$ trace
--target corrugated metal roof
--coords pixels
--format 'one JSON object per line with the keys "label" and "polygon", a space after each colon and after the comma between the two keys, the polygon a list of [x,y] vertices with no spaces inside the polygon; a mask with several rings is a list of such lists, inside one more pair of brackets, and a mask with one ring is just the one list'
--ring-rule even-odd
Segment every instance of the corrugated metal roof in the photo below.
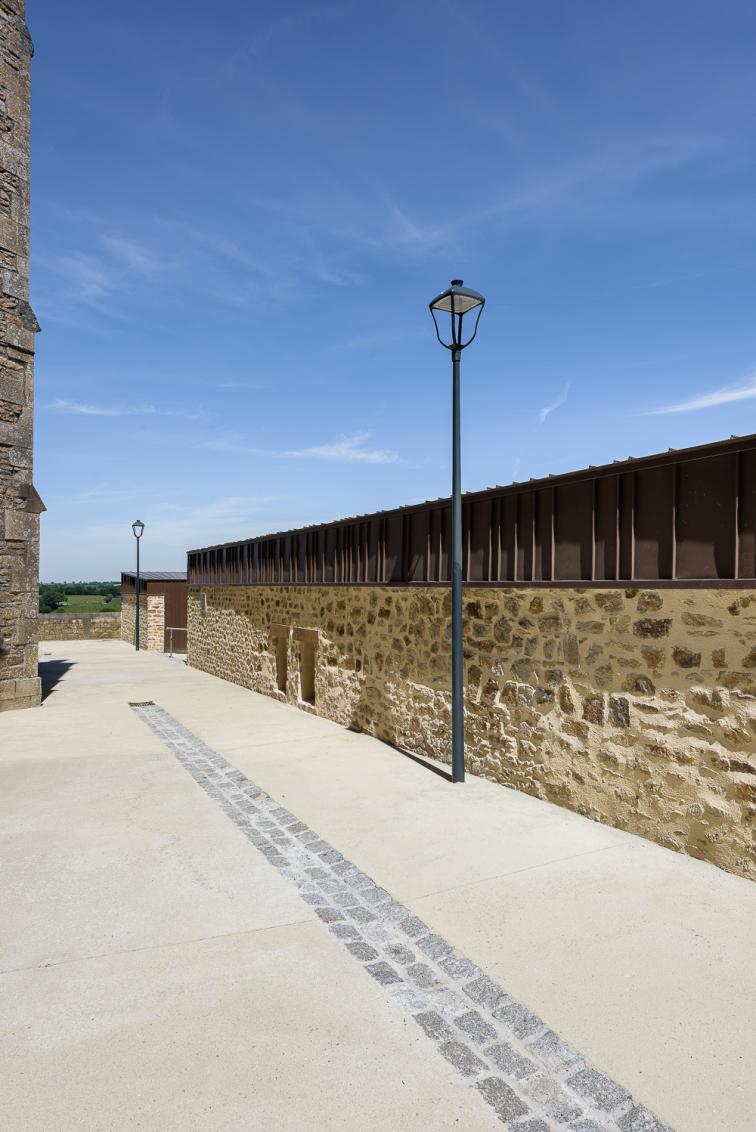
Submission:
{"label": "corrugated metal roof", "polygon": [[[682,449],[670,448],[665,452],[642,457],[630,457],[624,460],[615,460],[610,464],[593,466],[570,472],[548,475],[542,478],[532,478],[527,481],[515,481],[509,485],[498,485],[474,492],[463,492],[463,499],[468,502],[489,495],[508,494],[529,491],[545,486],[552,487],[583,480],[670,463],[676,463],[720,455],[742,447],[749,448],[756,446],[756,433],[743,436],[732,436],[728,439]],[[393,508],[311,524],[288,530],[281,530],[229,542],[191,549],[186,553],[191,554],[238,546],[248,543],[287,537],[305,531],[312,531],[422,510],[430,506],[449,505],[450,496]]]}
{"label": "corrugated metal roof", "polygon": [[[187,581],[187,576],[186,572],[140,571],[140,578],[144,581]],[[122,571],[122,576],[136,578],[136,571]]]}

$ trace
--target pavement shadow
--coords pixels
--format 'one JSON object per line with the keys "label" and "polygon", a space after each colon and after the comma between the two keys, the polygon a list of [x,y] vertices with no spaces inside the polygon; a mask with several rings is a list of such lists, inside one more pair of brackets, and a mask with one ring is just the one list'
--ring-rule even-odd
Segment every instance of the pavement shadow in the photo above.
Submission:
{"label": "pavement shadow", "polygon": [[[385,689],[381,683],[371,682],[370,691],[374,693],[373,699],[368,693],[368,685],[362,682],[356,702],[352,705],[351,718],[346,727],[356,732],[372,735],[401,755],[449,782],[453,781],[451,771],[419,752],[411,751],[397,741],[399,727],[393,702],[386,696]],[[380,726],[375,725],[380,719]]]}
{"label": "pavement shadow", "polygon": [[428,770],[449,782],[453,781],[451,772],[436,764],[421,755],[412,752],[394,743],[390,742],[386,744],[405,757],[417,763]]}
{"label": "pavement shadow", "polygon": [[41,681],[41,698],[43,702],[51,695],[62,678],[75,662],[57,659],[48,661],[40,661],[38,667],[39,674]]}

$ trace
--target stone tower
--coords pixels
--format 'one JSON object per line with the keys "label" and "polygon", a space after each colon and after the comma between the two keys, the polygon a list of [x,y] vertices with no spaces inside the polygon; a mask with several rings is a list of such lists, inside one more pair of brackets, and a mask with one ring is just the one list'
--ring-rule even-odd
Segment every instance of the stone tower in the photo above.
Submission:
{"label": "stone tower", "polygon": [[39,571],[39,516],[44,507],[32,484],[33,424],[33,366],[35,333],[39,328],[28,300],[29,258],[30,63],[34,48],[25,21],[25,0],[0,0],[0,711],[40,704],[37,646],[37,622]]}

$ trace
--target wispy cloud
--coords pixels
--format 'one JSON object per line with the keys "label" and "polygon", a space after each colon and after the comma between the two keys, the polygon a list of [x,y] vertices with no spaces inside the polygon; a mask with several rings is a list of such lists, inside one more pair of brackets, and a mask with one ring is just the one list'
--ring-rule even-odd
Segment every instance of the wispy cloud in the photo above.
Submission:
{"label": "wispy cloud", "polygon": [[248,537],[293,525],[289,520],[291,502],[283,495],[222,495],[196,504],[188,497],[160,498],[136,485],[130,493],[114,491],[111,499],[106,492],[102,498],[100,516],[85,517],[96,505],[89,508],[76,501],[76,540],[71,539],[71,520],[61,509],[51,513],[43,549],[43,578],[79,577],[81,569],[80,551],[74,549],[75,544],[87,546],[86,563],[87,576],[117,577],[126,564],[132,564],[134,548],[131,524],[136,513],[145,521],[146,529],[141,548],[144,569],[185,569],[187,548]]}
{"label": "wispy cloud", "polygon": [[387,219],[380,239],[398,250],[418,251],[422,253],[431,254],[447,246],[454,232],[454,224],[450,222],[431,224],[418,222],[392,198],[386,195],[385,202],[387,213]]}
{"label": "wispy cloud", "polygon": [[372,433],[364,431],[341,437],[337,442],[308,446],[298,449],[272,450],[248,445],[237,436],[220,437],[204,441],[198,446],[204,450],[208,450],[264,457],[270,459],[298,459],[330,462],[384,465],[400,462],[401,458],[397,452],[386,448],[372,448],[365,445]]}
{"label": "wispy cloud", "polygon": [[100,236],[100,242],[116,259],[121,261],[129,268],[136,271],[152,273],[160,268],[160,261],[142,243],[115,233],[105,233]]}
{"label": "wispy cloud", "polygon": [[681,413],[705,409],[756,398],[756,372],[748,375],[744,383],[736,386],[727,387],[707,393],[686,401],[676,403],[648,411],[641,415],[659,415]]}
{"label": "wispy cloud", "polygon": [[94,249],[85,251],[77,249],[59,254],[36,255],[34,262],[60,280],[65,280],[66,295],[69,300],[95,304],[128,286],[132,276],[158,272],[162,261],[140,242],[114,232],[99,233],[99,243]]}
{"label": "wispy cloud", "polygon": [[285,458],[310,458],[327,461],[375,464],[390,464],[398,462],[399,454],[389,449],[366,448],[365,444],[372,434],[368,432],[358,432],[349,437],[343,437],[335,443],[284,451],[280,455]]}
{"label": "wispy cloud", "polygon": [[205,545],[220,538],[225,541],[249,536],[250,528],[256,533],[262,533],[277,521],[277,510],[286,502],[285,497],[274,495],[249,496],[243,495],[227,495],[206,503],[193,506],[185,500],[164,501],[145,511],[145,522],[152,518],[151,531],[162,543],[183,546]]}
{"label": "wispy cloud", "polygon": [[540,424],[543,424],[547,417],[566,403],[568,398],[571,386],[571,382],[568,381],[564,386],[562,391],[554,402],[539,409],[537,413],[537,418]]}
{"label": "wispy cloud", "polygon": [[[113,486],[106,484],[99,484],[79,492],[73,493],[66,491],[64,495],[59,496],[55,493],[46,492],[48,498],[64,498],[68,503],[72,503],[80,507],[90,507],[97,508],[105,506],[111,507],[132,502],[144,508],[146,504],[153,505],[159,500],[164,502],[166,498],[166,490],[161,488],[159,496],[155,490],[142,484],[130,483],[130,486]],[[174,491],[167,494],[178,494]]]}
{"label": "wispy cloud", "polygon": [[66,279],[69,293],[82,301],[96,301],[104,298],[112,292],[116,281],[112,270],[100,257],[78,251],[41,261],[57,275]]}
{"label": "wispy cloud", "polygon": [[162,408],[149,404],[145,404],[134,406],[110,406],[70,401],[65,399],[58,399],[43,407],[58,412],[75,415],[116,418],[139,416],[152,416],[174,417],[197,420],[202,418],[204,414],[200,412],[178,409]]}

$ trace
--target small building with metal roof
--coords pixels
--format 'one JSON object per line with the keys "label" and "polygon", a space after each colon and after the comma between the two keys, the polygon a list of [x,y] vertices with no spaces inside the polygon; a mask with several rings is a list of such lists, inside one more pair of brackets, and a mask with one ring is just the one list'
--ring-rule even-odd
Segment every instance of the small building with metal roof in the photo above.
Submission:
{"label": "small building with metal roof", "polygon": [[[188,586],[186,573],[173,571],[139,571],[140,648],[154,651],[173,652],[186,652]],[[137,583],[136,571],[124,571],[121,576],[122,611],[121,626],[121,638],[134,646],[136,642],[136,619]]]}

